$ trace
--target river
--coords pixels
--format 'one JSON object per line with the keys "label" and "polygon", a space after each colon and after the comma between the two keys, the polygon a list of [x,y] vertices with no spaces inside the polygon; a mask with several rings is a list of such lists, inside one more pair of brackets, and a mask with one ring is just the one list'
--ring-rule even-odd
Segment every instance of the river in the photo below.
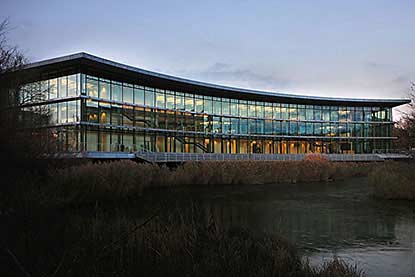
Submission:
{"label": "river", "polygon": [[[180,199],[189,198],[196,202],[200,208],[208,211],[221,226],[229,227],[234,226],[247,228],[255,232],[275,233],[285,237],[294,242],[311,264],[318,265],[333,257],[338,257],[363,269],[367,276],[415,276],[415,203],[407,201],[395,201],[374,199],[371,195],[371,189],[364,177],[345,181],[324,183],[235,186],[215,187],[183,188],[149,191],[144,196],[158,202],[162,198],[176,199],[180,204]],[[188,206],[183,205],[184,210]]]}

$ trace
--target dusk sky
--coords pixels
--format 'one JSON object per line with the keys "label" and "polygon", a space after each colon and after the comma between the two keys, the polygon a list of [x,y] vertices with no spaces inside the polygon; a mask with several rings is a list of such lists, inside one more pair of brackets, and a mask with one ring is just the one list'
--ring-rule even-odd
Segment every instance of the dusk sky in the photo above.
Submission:
{"label": "dusk sky", "polygon": [[10,43],[20,45],[32,62],[82,51],[108,59],[145,69],[201,81],[246,88],[310,95],[373,98],[391,98],[406,97],[411,81],[415,81],[415,1],[384,0],[368,1],[199,1],[42,1],[0,0],[0,19],[8,18],[13,29],[10,33]]}

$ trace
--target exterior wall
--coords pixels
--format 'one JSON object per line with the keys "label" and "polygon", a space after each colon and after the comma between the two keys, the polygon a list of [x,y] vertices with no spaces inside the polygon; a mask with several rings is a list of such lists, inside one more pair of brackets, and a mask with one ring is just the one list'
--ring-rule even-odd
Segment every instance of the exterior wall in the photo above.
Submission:
{"label": "exterior wall", "polygon": [[[21,121],[40,127],[40,133],[48,143],[50,152],[76,151],[132,152],[139,151],[200,153],[204,152],[223,153],[295,153],[371,153],[375,149],[389,149],[391,140],[392,116],[391,108],[376,107],[340,106],[303,105],[290,103],[258,102],[227,98],[222,98],[192,94],[112,81],[82,74],[74,74],[26,85],[21,90],[19,103],[24,106]],[[41,110],[48,110],[47,117],[38,118]],[[42,96],[35,99],[29,99],[33,94]]]}

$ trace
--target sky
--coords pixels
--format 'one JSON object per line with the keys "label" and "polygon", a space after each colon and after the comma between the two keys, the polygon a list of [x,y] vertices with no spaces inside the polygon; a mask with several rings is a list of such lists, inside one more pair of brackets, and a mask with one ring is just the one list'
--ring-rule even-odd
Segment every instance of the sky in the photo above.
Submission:
{"label": "sky", "polygon": [[10,44],[17,44],[32,61],[36,61],[79,52],[85,52],[118,62],[149,70],[195,80],[238,87],[287,93],[335,97],[376,98],[401,98],[407,96],[411,81],[415,81],[415,0],[393,0],[303,1],[299,0],[283,1],[274,0],[258,1],[173,1],[133,1],[92,1],[0,0],[0,19],[8,18],[12,28],[9,34]]}

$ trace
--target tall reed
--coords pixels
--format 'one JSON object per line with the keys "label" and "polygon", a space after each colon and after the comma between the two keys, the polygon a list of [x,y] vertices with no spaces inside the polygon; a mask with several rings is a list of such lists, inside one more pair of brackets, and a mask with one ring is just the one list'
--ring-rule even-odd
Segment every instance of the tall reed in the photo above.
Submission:
{"label": "tall reed", "polygon": [[415,163],[389,162],[381,165],[374,169],[369,175],[369,184],[371,184],[373,188],[374,194],[377,197],[386,199],[415,200]]}
{"label": "tall reed", "polygon": [[308,182],[330,181],[359,176],[366,176],[374,165],[359,163],[333,163],[323,159],[311,159],[303,161],[273,161],[223,161],[187,162],[174,168],[155,164],[137,163],[130,161],[120,161],[97,163],[90,163],[52,170],[50,172],[50,177],[45,189],[50,191],[50,198],[70,202],[76,202],[91,201],[99,199],[117,199],[125,197],[134,197],[141,194],[144,188],[176,186],[217,185],[245,185]]}
{"label": "tall reed", "polygon": [[233,227],[226,229],[218,224],[207,214],[201,214],[196,206],[194,214],[184,214],[180,209],[162,214],[155,213],[145,219],[129,218],[124,211],[116,209],[115,214],[96,206],[90,214],[77,215],[73,210],[63,218],[55,218],[53,212],[32,218],[28,223],[28,229],[23,225],[10,225],[14,233],[4,245],[8,252],[2,260],[1,276],[18,276],[25,272],[30,276],[351,276],[361,276],[362,272],[355,267],[340,261],[334,260],[319,267],[312,266],[302,257],[291,243],[276,235],[264,233],[255,234],[245,229]]}

